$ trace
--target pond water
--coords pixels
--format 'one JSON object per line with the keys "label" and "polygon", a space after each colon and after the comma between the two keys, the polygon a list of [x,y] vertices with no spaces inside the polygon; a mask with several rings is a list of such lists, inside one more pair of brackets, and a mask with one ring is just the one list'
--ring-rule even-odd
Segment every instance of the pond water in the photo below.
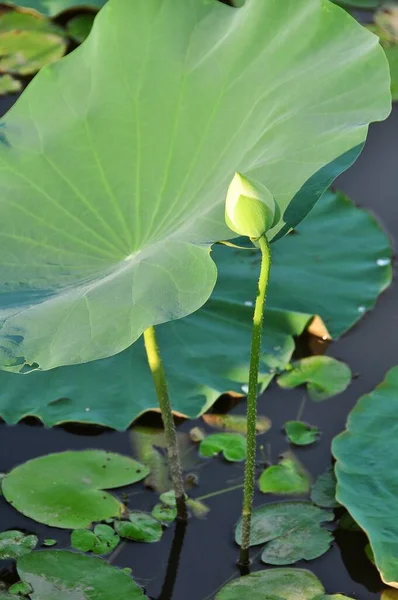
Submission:
{"label": "pond water", "polygon": [[[210,600],[221,585],[239,573],[236,567],[238,551],[233,541],[233,527],[239,516],[242,496],[241,489],[206,499],[211,510],[206,520],[190,519],[185,532],[178,531],[173,544],[174,526],[166,531],[161,542],[154,544],[125,543],[112,561],[120,567],[131,567],[136,580],[142,584],[151,598],[161,600]],[[302,419],[319,427],[322,432],[320,441],[307,448],[295,448],[294,453],[314,477],[323,472],[331,463],[330,447],[332,438],[344,428],[347,415],[359,397],[374,388],[383,378],[387,370],[398,363],[398,336],[390,335],[398,326],[398,289],[396,281],[380,298],[375,310],[369,314],[347,335],[327,349],[328,354],[348,363],[356,377],[347,391],[336,398],[318,404],[306,401]],[[355,165],[341,177],[336,187],[346,192],[356,203],[373,211],[396,242],[398,238],[398,170],[395,163],[398,152],[398,106],[386,122],[372,126],[365,151]],[[131,435],[93,428],[67,429],[63,428],[45,429],[37,423],[25,423],[12,427],[1,424],[0,471],[6,472],[16,465],[36,456],[69,449],[99,448],[132,455]],[[337,532],[332,549],[319,559],[309,563],[301,562],[297,566],[310,569],[320,578],[328,593],[341,593],[364,600],[376,599],[383,586],[376,571],[364,554],[365,537],[359,533]],[[273,424],[271,431],[259,438],[274,462],[280,453],[288,448],[282,428],[286,420],[296,418],[305,394],[302,390],[284,391],[273,384],[259,401],[259,413],[270,417]],[[220,458],[208,461],[198,469],[199,485],[191,491],[191,497],[198,497],[241,483],[243,479],[243,464],[230,465]],[[69,547],[69,532],[40,526],[25,518],[0,498],[0,531],[17,528],[58,540],[58,548]],[[137,485],[137,494],[130,495],[129,508],[148,510],[156,503],[156,495]],[[8,580],[15,578],[9,564],[5,563],[0,576]],[[0,100],[0,110],[3,114],[13,101],[12,97]],[[180,431],[189,431],[196,423],[186,422],[179,427]],[[243,402],[234,406],[233,413],[244,414]],[[266,498],[257,492],[256,505],[264,504]],[[253,563],[253,571],[264,567],[257,558]],[[359,237],[358,244],[366,244],[366,240]]]}

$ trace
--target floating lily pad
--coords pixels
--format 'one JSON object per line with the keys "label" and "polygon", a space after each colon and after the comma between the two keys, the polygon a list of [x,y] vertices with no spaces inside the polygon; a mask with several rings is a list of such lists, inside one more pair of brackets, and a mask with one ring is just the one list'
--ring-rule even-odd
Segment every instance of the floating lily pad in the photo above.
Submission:
{"label": "floating lily pad", "polygon": [[14,93],[21,91],[22,85],[20,81],[12,77],[11,75],[6,74],[4,75],[0,75],[0,95],[4,95]]}
{"label": "floating lily pad", "polygon": [[303,495],[309,492],[311,484],[311,479],[308,473],[296,458],[287,453],[280,461],[278,465],[273,465],[265,469],[261,475],[258,482],[260,491],[264,493],[268,493],[286,495]]}
{"label": "floating lily pad", "polygon": [[93,552],[94,554],[103,555],[107,554],[116,548],[120,540],[119,536],[115,532],[113,528],[105,524],[99,524],[91,531],[86,529],[76,530],[72,532],[71,539],[71,547],[84,552]]}
{"label": "floating lily pad", "polygon": [[314,600],[323,594],[325,591],[322,584],[313,573],[302,569],[282,568],[277,568],[271,570],[261,571],[253,573],[235,580],[229,583],[220,590],[215,597],[216,600]]}
{"label": "floating lily pad", "polygon": [[319,437],[320,433],[318,428],[310,425],[304,422],[298,421],[287,421],[284,426],[287,436],[290,442],[296,445],[301,446],[309,445],[315,442]]}
{"label": "floating lily pad", "polygon": [[91,523],[122,515],[125,509],[124,505],[116,498],[102,490],[120,487],[142,480],[149,473],[147,468],[129,457],[99,450],[61,452],[40,457],[29,461],[13,469],[3,480],[3,493],[5,498],[16,510],[37,521],[55,527],[75,529],[90,527]]}
{"label": "floating lily pad", "polygon": [[341,505],[339,503],[336,499],[336,485],[337,483],[334,468],[330,467],[326,472],[320,475],[316,480],[311,489],[311,500],[317,505],[326,508],[335,508]]}
{"label": "floating lily pad", "polygon": [[47,538],[43,540],[42,545],[48,547],[52,547],[56,545],[57,544],[57,540],[52,538]]}
{"label": "floating lily pad", "polygon": [[0,14],[0,72],[18,75],[29,75],[37,72],[44,66],[59,59],[65,54],[67,43],[63,30],[44,17],[24,12],[9,10]]}
{"label": "floating lily pad", "polygon": [[204,457],[210,457],[222,453],[225,459],[232,462],[245,460],[246,456],[246,438],[239,434],[229,433],[220,433],[216,434],[211,434],[208,436],[200,443],[199,450],[200,455]]}
{"label": "floating lily pad", "polygon": [[[330,532],[320,525],[324,522],[333,520],[334,515],[307,502],[285,502],[265,505],[253,511],[251,534],[251,547],[267,542],[262,555],[262,561],[268,564],[279,565],[291,564],[301,559],[312,560],[324,554],[329,548],[333,538]],[[241,521],[238,522],[235,534],[236,543],[241,544]]]}
{"label": "floating lily pad", "polygon": [[[319,314],[333,337],[341,335],[363,315],[357,308],[369,309],[391,280],[391,248],[389,239],[371,215],[357,208],[342,194],[327,193],[293,235],[288,236],[274,245],[273,267],[266,315],[260,376],[260,387],[264,390],[273,377],[272,369],[284,369],[290,360],[295,346],[293,336],[299,336],[314,314]],[[174,411],[195,418],[208,409],[223,392],[243,393],[242,386],[247,380],[253,308],[245,304],[255,298],[259,263],[259,253],[235,250],[218,244],[212,251],[219,271],[219,278],[211,300],[196,313],[184,319],[158,327],[158,336],[164,360]],[[0,414],[7,423],[12,424],[29,415],[39,417],[48,427],[67,421],[100,424],[123,430],[143,412],[157,407],[152,378],[147,365],[143,344],[139,342],[115,357],[72,367],[59,368],[48,372],[37,372],[22,376],[0,371]],[[357,244],[358,235],[367,239],[367,244]],[[180,339],[185,339],[191,350],[187,352]],[[340,231],[339,244],[335,243],[335,230]]]}
{"label": "floating lily pad", "polygon": [[176,507],[167,506],[163,504],[159,503],[160,504],[156,504],[151,513],[154,519],[155,519],[161,523],[168,525],[175,521],[177,515],[177,511]]}
{"label": "floating lily pad", "polygon": [[341,393],[347,388],[351,381],[352,374],[350,368],[345,364],[331,357],[325,356],[312,356],[293,363],[290,369],[278,377],[278,383],[280,387],[287,388],[293,388],[307,383],[308,394],[313,401],[321,401]]}
{"label": "floating lily pad", "polygon": [[31,585],[34,591],[30,595],[31,600],[114,600],[116,591],[118,599],[127,598],[131,600],[146,600],[146,597],[141,589],[127,573],[108,564],[101,559],[67,551],[52,550],[35,552],[18,560],[17,567],[20,578]]}
{"label": "floating lily pad", "polygon": [[17,530],[10,530],[5,532],[0,533],[0,560],[11,559],[16,559],[29,553],[37,547],[38,539],[36,535],[29,535]]}
{"label": "floating lily pad", "polygon": [[[18,582],[12,585],[11,585],[9,589],[9,593],[13,595],[18,595],[18,597],[23,596],[28,596],[28,594],[32,593],[33,589],[29,583],[25,582]],[[0,600],[1,600],[1,596],[0,595]]]}
{"label": "floating lily pad", "polygon": [[115,529],[120,537],[135,541],[150,543],[159,541],[161,539],[163,532],[162,527],[160,522],[152,516],[143,512],[131,512],[129,515],[129,521],[115,521]]}
{"label": "floating lily pad", "polygon": [[[241,415],[217,414],[209,413],[202,416],[203,420],[209,425],[219,430],[236,433],[245,434],[247,433],[247,420],[245,416]],[[256,429],[257,433],[262,434],[268,431],[271,426],[270,420],[264,416],[258,416],[256,420]]]}
{"label": "floating lily pad", "polygon": [[398,532],[396,492],[398,488],[398,472],[396,466],[396,458],[398,451],[398,438],[396,431],[398,404],[398,367],[394,367],[388,372],[384,381],[370,393],[361,398],[349,415],[346,430],[333,441],[332,451],[337,461],[335,467],[337,482],[336,499],[345,506],[355,521],[366,532],[374,553],[376,565],[384,582],[398,589]]}

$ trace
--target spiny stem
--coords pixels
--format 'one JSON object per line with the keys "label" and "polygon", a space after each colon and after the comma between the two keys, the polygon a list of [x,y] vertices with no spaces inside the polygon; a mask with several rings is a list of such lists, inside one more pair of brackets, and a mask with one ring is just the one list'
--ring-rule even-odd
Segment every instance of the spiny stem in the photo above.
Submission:
{"label": "spiny stem", "polygon": [[164,427],[167,445],[169,468],[175,494],[178,520],[186,521],[188,516],[185,496],[181,463],[174,420],[171,408],[168,391],[165,373],[162,361],[154,327],[149,327],[144,333],[144,340],[148,362],[152,375],[157,395]]}
{"label": "spiny stem", "polygon": [[242,534],[239,565],[244,566],[250,564],[249,553],[251,530],[252,509],[255,481],[257,401],[258,377],[265,304],[271,264],[271,251],[267,237],[263,236],[258,240],[262,256],[257,296],[254,310],[252,336],[250,366],[247,402],[247,455],[245,469],[244,496],[242,514]]}

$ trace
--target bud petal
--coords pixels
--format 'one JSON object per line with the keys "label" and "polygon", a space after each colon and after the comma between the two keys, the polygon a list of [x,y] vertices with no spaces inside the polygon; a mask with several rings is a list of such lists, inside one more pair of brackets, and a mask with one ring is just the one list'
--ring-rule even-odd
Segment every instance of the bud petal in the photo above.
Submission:
{"label": "bud petal", "polygon": [[241,235],[256,239],[261,237],[272,227],[274,220],[276,207],[274,199],[270,191],[264,186],[258,183],[252,182],[241,174],[236,173],[229,187],[226,199],[225,219],[228,226],[232,231]]}

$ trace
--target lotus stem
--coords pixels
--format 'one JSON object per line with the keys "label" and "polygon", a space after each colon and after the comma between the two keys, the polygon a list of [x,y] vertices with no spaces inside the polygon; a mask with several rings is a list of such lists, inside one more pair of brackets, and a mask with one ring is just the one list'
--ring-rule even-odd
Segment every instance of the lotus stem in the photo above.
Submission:
{"label": "lotus stem", "polygon": [[249,552],[251,533],[252,509],[255,484],[256,450],[257,393],[258,389],[258,378],[265,305],[271,265],[271,251],[269,243],[265,235],[257,240],[262,255],[257,297],[254,310],[249,378],[247,402],[247,455],[245,467],[244,494],[242,514],[242,528],[241,547],[239,565],[246,566],[250,565]]}
{"label": "lotus stem", "polygon": [[144,331],[144,341],[148,362],[152,375],[157,395],[165,432],[167,447],[169,468],[176,500],[177,516],[178,520],[182,521],[186,521],[188,517],[184,488],[182,468],[176,433],[175,425],[170,402],[166,378],[154,327],[150,327]]}

